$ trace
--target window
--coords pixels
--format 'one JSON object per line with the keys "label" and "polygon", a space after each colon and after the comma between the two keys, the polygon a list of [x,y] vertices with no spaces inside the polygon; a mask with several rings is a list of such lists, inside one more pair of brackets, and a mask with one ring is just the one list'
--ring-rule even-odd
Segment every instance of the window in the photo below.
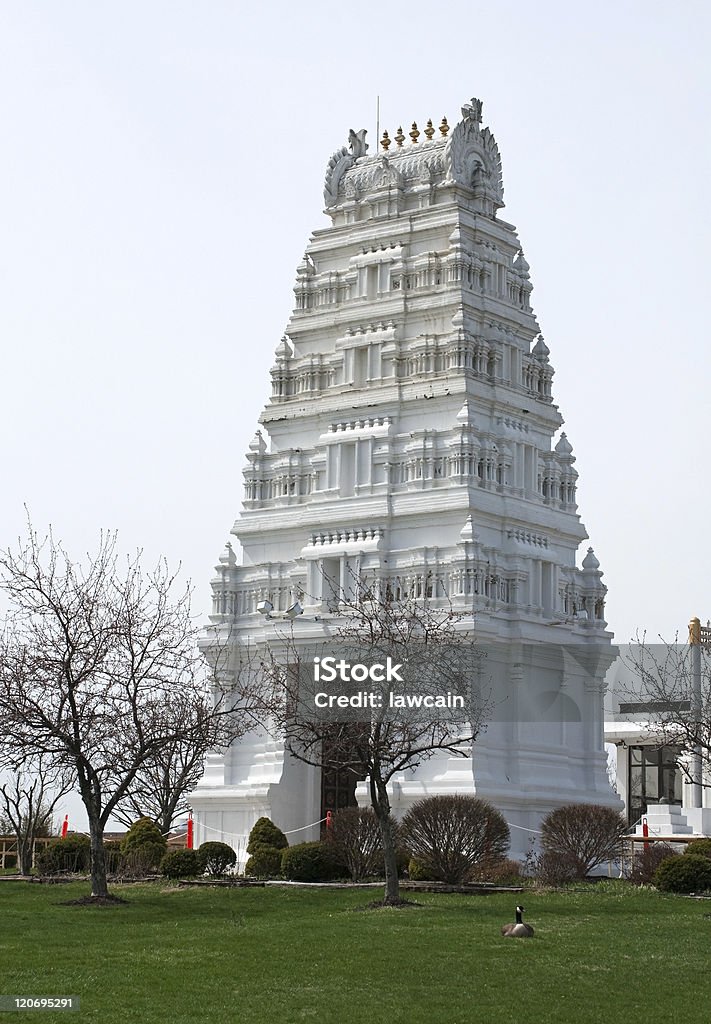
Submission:
{"label": "window", "polygon": [[620,714],[649,714],[655,712],[663,712],[686,711],[690,711],[690,701],[686,700],[679,701],[653,701],[624,703],[620,703]]}
{"label": "window", "polygon": [[355,443],[349,443],[340,445],[340,493],[342,497],[353,496],[355,489],[356,457],[356,447]]}
{"label": "window", "polygon": [[323,559],[321,566],[322,587],[321,585],[322,600],[329,610],[336,611],[338,608],[342,593],[341,580],[341,563],[340,559]]}
{"label": "window", "polygon": [[676,763],[681,749],[674,747],[630,746],[629,751],[629,769],[627,811],[630,824],[637,822],[646,812],[649,803],[658,803],[663,799],[670,804],[680,806],[682,802],[682,774]]}
{"label": "window", "polygon": [[368,378],[368,347],[356,348],[353,353],[354,359],[353,377],[355,385],[361,385],[365,384]]}

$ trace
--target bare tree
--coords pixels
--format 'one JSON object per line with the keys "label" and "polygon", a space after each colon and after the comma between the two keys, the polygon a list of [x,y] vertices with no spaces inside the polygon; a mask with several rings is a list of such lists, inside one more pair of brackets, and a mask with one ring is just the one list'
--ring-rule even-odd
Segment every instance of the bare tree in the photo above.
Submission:
{"label": "bare tree", "polygon": [[[187,727],[162,746],[138,769],[128,792],[114,811],[114,817],[128,826],[144,815],[153,820],[165,836],[170,832],[178,818],[186,812],[189,806],[187,796],[195,788],[203,774],[205,754],[220,744],[221,721],[215,718],[211,698],[205,697],[182,709],[188,724],[191,719],[194,727]],[[176,716],[180,709],[175,705],[171,713]]]}
{"label": "bare tree", "polygon": [[[396,774],[411,770],[440,751],[466,757],[484,719],[485,703],[473,687],[475,672],[472,641],[461,618],[448,607],[406,594],[398,581],[368,581],[359,577],[349,591],[356,596],[340,595],[339,616],[331,636],[315,651],[295,642],[293,633],[274,645],[262,663],[271,684],[271,711],[291,755],[328,771],[350,771],[357,779],[368,779],[370,801],[380,827],[385,868],[385,904],[400,904],[395,840],[388,785]],[[336,683],[324,684],[325,668],[333,668],[326,658],[344,666]],[[366,682],[360,682],[347,668],[356,664],[374,667]],[[343,707],[344,699],[367,700],[367,705]]]}
{"label": "bare tree", "polygon": [[[162,562],[151,574],[142,572],[139,556],[119,566],[115,535],[102,535],[98,550],[83,566],[72,561],[51,534],[41,542],[29,523],[28,538],[16,551],[0,552],[0,584],[11,604],[0,639],[0,733],[9,753],[19,762],[41,755],[74,774],[88,817],[91,842],[91,896],[108,897],[102,837],[109,818],[129,794],[141,769],[169,744],[182,739],[193,740],[208,724],[213,742],[217,726],[223,744],[242,731],[243,716],[230,710],[231,700],[214,673],[211,679],[197,645],[199,630],[191,615],[189,586],[179,590],[176,576]],[[213,692],[212,712],[205,718],[206,698]]]}
{"label": "bare tree", "polygon": [[18,854],[18,866],[21,874],[29,875],[32,867],[35,839],[51,835],[53,812],[57,804],[74,787],[71,773],[48,762],[47,756],[40,755],[25,763],[21,769],[6,760],[1,766],[6,773],[5,781],[0,786],[0,831],[8,827],[16,837]]}
{"label": "bare tree", "polygon": [[657,744],[677,748],[680,752],[677,765],[696,792],[699,806],[701,786],[709,785],[708,767],[711,763],[711,650],[704,638],[710,633],[706,628],[699,626],[691,644],[663,642],[648,643],[644,637],[628,648],[623,660],[632,671],[633,681],[619,687],[620,709],[646,721],[649,738]]}
{"label": "bare tree", "polygon": [[326,834],[326,840],[338,861],[347,867],[353,881],[357,882],[377,872],[382,866],[382,840],[379,822],[371,808],[347,807],[336,811],[333,816]]}

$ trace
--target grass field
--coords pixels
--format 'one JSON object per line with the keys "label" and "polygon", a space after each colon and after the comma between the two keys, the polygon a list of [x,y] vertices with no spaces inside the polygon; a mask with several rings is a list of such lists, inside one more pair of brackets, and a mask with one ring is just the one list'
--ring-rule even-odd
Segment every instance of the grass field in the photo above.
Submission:
{"label": "grass field", "polygon": [[83,1008],[77,1013],[41,1012],[42,1021],[75,1021],[270,1024],[314,1021],[337,1024],[474,1024],[494,1022],[640,1022],[677,1019],[689,1024],[709,1021],[711,926],[711,903],[629,889],[608,882],[587,892],[525,893],[526,919],[537,928],[534,940],[506,940],[499,936],[499,925],[513,919],[515,895],[468,896],[421,894],[416,909],[356,911],[375,895],[361,890],[247,889],[178,889],[168,885],[128,886],[118,891],[130,902],[114,907],[62,906],[64,901],[86,894],[86,884],[48,886],[5,881],[0,884],[0,994],[80,995]]}

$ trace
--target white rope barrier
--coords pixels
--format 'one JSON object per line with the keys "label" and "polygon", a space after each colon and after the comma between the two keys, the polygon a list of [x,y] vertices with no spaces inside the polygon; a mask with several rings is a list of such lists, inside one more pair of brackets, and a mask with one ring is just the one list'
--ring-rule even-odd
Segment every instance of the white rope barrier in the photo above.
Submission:
{"label": "white rope barrier", "polygon": [[[204,829],[208,831],[235,839],[244,840],[249,838],[249,834],[238,834],[226,832],[221,829],[210,826],[195,820],[195,827]],[[322,823],[327,820],[325,817],[310,824],[291,830],[284,830],[284,835],[291,835],[306,830]],[[542,834],[541,830],[533,829],[507,822],[510,827],[538,835]]]}
{"label": "white rope barrier", "polygon": [[[242,834],[230,833],[218,828],[213,827],[196,820],[194,824],[196,828],[201,828],[209,832],[211,832],[239,840],[245,840],[249,839],[249,834]],[[285,830],[283,835],[290,835],[303,831],[321,824],[328,819],[324,817],[314,822],[291,830]],[[530,833],[540,835],[542,834],[541,830],[533,829],[507,822],[508,827],[521,830]],[[176,839],[182,838],[187,836],[187,831],[170,837]],[[78,834],[89,836],[89,833],[83,832]]]}
{"label": "white rope barrier", "polygon": [[[230,833],[218,828],[213,827],[195,820],[195,827],[204,829],[211,832],[239,840],[245,840],[249,839],[249,834],[240,834]],[[310,824],[295,829],[283,831],[285,835],[290,835],[316,826],[327,820],[325,817]]]}
{"label": "white rope barrier", "polygon": [[321,823],[328,819],[325,817],[309,825],[304,826],[291,830],[287,830],[284,834],[288,835],[305,830]]}

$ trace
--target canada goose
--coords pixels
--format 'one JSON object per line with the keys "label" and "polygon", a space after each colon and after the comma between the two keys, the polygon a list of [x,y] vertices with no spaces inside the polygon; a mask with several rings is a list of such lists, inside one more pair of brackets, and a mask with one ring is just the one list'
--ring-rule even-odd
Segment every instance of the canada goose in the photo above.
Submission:
{"label": "canada goose", "polygon": [[516,908],[516,923],[502,926],[501,933],[504,937],[519,937],[526,938],[533,937],[534,933],[534,928],[522,921],[522,915],[524,911],[524,907],[519,904]]}

